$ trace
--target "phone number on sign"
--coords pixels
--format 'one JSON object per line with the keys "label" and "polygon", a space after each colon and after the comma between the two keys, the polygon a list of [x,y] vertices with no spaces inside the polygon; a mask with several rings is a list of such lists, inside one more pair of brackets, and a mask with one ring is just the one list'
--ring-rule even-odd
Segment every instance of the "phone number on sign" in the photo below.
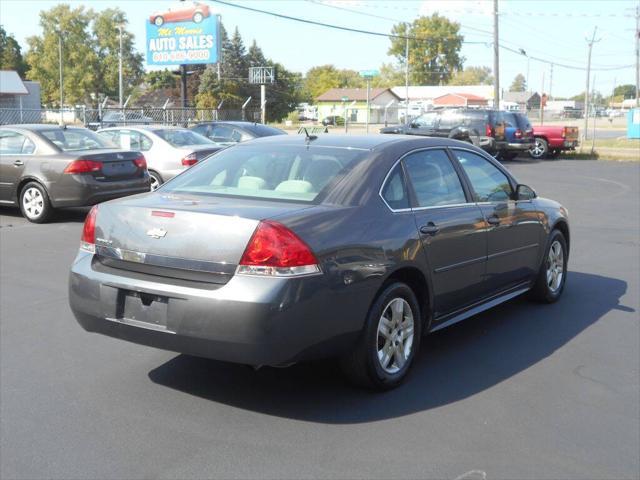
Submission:
{"label": "phone number on sign", "polygon": [[208,60],[210,57],[210,50],[191,50],[189,51],[159,52],[154,52],[152,58],[154,62],[172,62],[190,60]]}

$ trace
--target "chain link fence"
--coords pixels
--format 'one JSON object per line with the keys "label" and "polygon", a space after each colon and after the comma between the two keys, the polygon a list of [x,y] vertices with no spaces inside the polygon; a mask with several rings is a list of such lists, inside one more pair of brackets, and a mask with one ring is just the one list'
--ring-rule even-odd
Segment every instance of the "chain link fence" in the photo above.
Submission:
{"label": "chain link fence", "polygon": [[261,113],[259,109],[252,108],[240,109],[159,108],[155,107],[135,108],[88,108],[84,106],[68,109],[34,109],[0,108],[0,125],[17,124],[61,124],[84,126],[94,130],[107,127],[133,125],[157,125],[190,126],[199,122],[221,120],[229,120],[259,121]]}

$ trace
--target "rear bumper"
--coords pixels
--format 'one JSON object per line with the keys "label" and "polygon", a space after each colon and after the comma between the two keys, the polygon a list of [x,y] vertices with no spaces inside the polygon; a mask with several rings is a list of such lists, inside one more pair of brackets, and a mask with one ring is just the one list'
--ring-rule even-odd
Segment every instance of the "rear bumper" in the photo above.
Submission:
{"label": "rear bumper", "polygon": [[[293,279],[236,276],[224,285],[204,284],[185,285],[168,278],[146,275],[142,276],[119,270],[97,271],[93,266],[95,260],[91,254],[80,252],[72,267],[69,282],[69,302],[76,319],[85,330],[157,348],[219,360],[251,365],[281,365],[304,359],[332,355],[341,350],[354,339],[357,332],[347,332],[349,321],[334,329],[326,318],[327,301],[323,291],[323,275]],[[123,308],[123,298],[133,292],[166,299],[166,314],[155,315],[156,310],[149,310],[150,315],[145,317],[145,308],[153,309],[155,301],[146,307],[137,306],[135,311],[143,317],[131,318]]]}
{"label": "rear bumper", "polygon": [[89,176],[85,175],[61,175],[62,180],[47,187],[50,195],[51,201],[54,207],[71,207],[88,206],[109,200],[131,195],[148,192],[150,189],[150,181],[149,177],[146,173],[144,177],[110,182],[100,182]]}
{"label": "rear bumper", "polygon": [[532,140],[531,142],[515,143],[507,143],[504,145],[504,149],[512,151],[527,151],[533,147],[534,146],[534,142]]}

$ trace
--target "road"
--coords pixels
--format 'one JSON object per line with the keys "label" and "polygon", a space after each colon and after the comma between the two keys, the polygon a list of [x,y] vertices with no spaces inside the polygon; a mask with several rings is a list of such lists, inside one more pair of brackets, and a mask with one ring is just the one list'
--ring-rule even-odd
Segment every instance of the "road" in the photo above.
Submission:
{"label": "road", "polygon": [[30,225],[11,210],[0,210],[0,477],[4,479],[73,478],[302,478],[631,479],[640,476],[640,295],[640,203],[640,163],[579,161],[515,162],[507,164],[521,181],[536,187],[540,195],[560,199],[569,209],[572,221],[572,249],[567,287],[561,302],[549,306],[518,299],[429,337],[405,386],[379,395],[349,387],[330,362],[258,370],[164,352],[84,332],[76,323],[67,304],[67,273],[78,246],[84,210],[66,212],[56,224]]}

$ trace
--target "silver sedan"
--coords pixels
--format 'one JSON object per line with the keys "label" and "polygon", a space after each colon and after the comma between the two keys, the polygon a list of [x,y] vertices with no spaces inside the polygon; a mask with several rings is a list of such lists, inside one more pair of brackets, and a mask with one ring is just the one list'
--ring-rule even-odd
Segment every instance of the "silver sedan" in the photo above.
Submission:
{"label": "silver sedan", "polygon": [[224,147],[195,132],[184,128],[165,126],[130,126],[101,129],[98,133],[125,149],[143,152],[146,159],[151,180],[151,191],[199,161]]}

